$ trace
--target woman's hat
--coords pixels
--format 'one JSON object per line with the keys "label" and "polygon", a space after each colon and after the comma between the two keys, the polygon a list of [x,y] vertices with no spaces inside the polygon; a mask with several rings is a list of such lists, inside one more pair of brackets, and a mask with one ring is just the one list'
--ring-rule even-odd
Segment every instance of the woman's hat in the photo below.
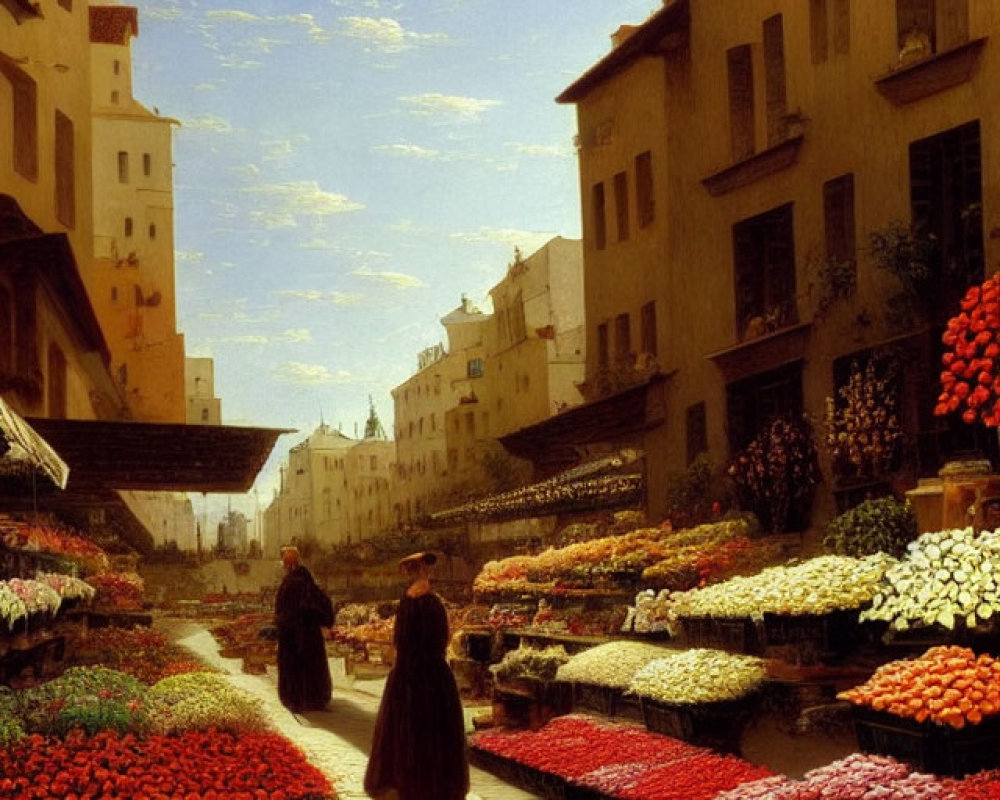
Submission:
{"label": "woman's hat", "polygon": [[431,566],[435,564],[437,560],[437,556],[432,552],[427,551],[423,552],[417,552],[409,555],[400,560],[399,565],[400,569],[406,569],[414,567],[421,563]]}

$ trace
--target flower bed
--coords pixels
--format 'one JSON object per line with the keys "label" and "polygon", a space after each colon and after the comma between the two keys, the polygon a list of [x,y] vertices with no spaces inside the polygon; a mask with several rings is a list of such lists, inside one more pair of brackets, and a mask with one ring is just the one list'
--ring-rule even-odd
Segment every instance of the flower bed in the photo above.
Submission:
{"label": "flower bed", "polygon": [[175,645],[168,643],[162,634],[145,629],[128,629],[113,627],[92,629],[70,656],[75,666],[100,665],[128,673],[149,686],[163,678],[182,673],[209,670],[204,664],[191,658],[187,651]]}
{"label": "flower bed", "polygon": [[182,797],[186,800],[317,800],[336,796],[326,778],[306,762],[302,753],[285,739],[268,732],[238,736],[213,730],[139,739],[130,734],[102,733],[92,737],[72,733],[65,740],[30,735],[8,749],[0,749],[0,796],[66,800],[77,797],[142,797],[154,800]]}
{"label": "flower bed", "polygon": [[887,622],[896,630],[906,630],[912,627],[972,628],[991,619],[1000,606],[1000,531],[985,531],[978,535],[970,528],[925,533],[909,545],[904,559],[886,571],[883,584],[873,598],[872,607],[862,614],[862,618]]}
{"label": "flower bed", "polygon": [[769,770],[732,757],[718,755],[707,750],[630,726],[601,722],[582,715],[570,715],[554,719],[538,731],[489,731],[473,735],[472,748],[505,758],[579,786],[583,786],[607,795],[634,800],[710,800],[720,791],[773,774]]}

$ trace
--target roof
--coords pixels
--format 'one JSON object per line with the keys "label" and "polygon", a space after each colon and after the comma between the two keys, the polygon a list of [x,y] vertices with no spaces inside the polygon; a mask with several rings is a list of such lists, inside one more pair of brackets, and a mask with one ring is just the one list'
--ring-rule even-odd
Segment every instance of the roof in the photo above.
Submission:
{"label": "roof", "polygon": [[96,485],[117,490],[182,491],[213,493],[241,493],[249,490],[280,435],[294,431],[285,429],[123,421],[34,418],[26,420],[69,466],[70,474],[67,491],[77,491]]}
{"label": "roof", "polygon": [[129,6],[89,6],[90,32],[90,42],[95,43],[102,43],[120,45],[127,45],[129,37],[138,36],[137,8]]}
{"label": "roof", "polygon": [[589,91],[621,71],[641,57],[663,53],[664,47],[663,40],[668,34],[686,29],[689,22],[689,0],[670,0],[621,43],[562,92],[556,99],[559,103],[575,103],[583,99]]}

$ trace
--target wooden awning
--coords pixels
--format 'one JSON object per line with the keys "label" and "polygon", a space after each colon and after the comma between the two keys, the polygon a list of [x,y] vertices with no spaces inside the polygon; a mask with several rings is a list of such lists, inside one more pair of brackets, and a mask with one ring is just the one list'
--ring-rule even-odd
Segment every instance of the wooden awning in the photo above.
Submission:
{"label": "wooden awning", "polygon": [[619,446],[664,422],[666,418],[665,386],[668,375],[656,374],[645,381],[606,397],[571,408],[547,419],[498,438],[504,448],[513,455],[530,460],[538,467],[547,467],[553,470],[579,461],[579,447],[597,443],[608,443]]}
{"label": "wooden awning", "polygon": [[118,490],[179,491],[214,493],[242,493],[249,490],[280,435],[295,430],[246,427],[120,421],[29,418],[28,422],[66,462],[70,470],[68,491],[97,485]]}

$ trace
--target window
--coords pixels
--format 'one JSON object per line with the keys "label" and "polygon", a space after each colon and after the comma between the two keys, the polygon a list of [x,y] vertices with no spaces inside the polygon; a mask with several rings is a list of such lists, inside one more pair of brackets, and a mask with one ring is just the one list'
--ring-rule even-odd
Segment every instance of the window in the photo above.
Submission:
{"label": "window", "polygon": [[631,352],[630,325],[630,319],[628,313],[621,313],[615,319],[615,353],[616,361],[620,364],[629,361]]}
{"label": "window", "polygon": [[120,60],[116,59],[113,62],[113,75],[120,75]]}
{"label": "window", "polygon": [[651,151],[646,151],[635,157],[636,188],[637,200],[637,213],[639,229],[647,227],[654,221],[654,212],[655,208],[654,199]]}
{"label": "window", "polygon": [[833,48],[835,53],[839,55],[847,54],[850,49],[850,29],[851,17],[850,6],[851,0],[832,0],[833,12],[832,24],[833,32]]}
{"label": "window", "polygon": [[118,167],[118,177],[120,183],[129,183],[129,159],[127,151],[119,151],[117,155]]}
{"label": "window", "polygon": [[117,287],[112,287],[111,290],[111,298],[113,302],[116,302],[118,298],[118,291]]}
{"label": "window", "polygon": [[592,185],[592,209],[593,239],[595,248],[602,251],[606,245],[605,191],[603,182]]}
{"label": "window", "polygon": [[856,256],[856,238],[854,204],[854,175],[849,173],[838,177],[824,183],[823,191],[825,241],[825,254],[828,261],[840,264],[855,264]]}
{"label": "window", "polygon": [[641,352],[653,355],[658,355],[658,350],[656,312],[655,301],[650,301],[642,306],[640,323],[641,325]]}
{"label": "window", "polygon": [[7,78],[11,88],[11,112],[13,144],[13,167],[23,177],[31,181],[36,181],[38,176],[37,90],[34,80],[24,72],[4,58],[0,57],[0,74]]}
{"label": "window", "polygon": [[119,105],[120,97],[119,92],[116,90],[111,92],[111,104],[115,105]]}
{"label": "window", "polygon": [[731,133],[731,153],[733,161],[741,161],[755,152],[754,135],[754,101],[751,45],[742,45],[727,50],[728,83]]}
{"label": "window", "polygon": [[526,339],[527,335],[523,299],[522,293],[518,292],[511,303],[507,308],[505,312],[507,319],[507,326],[513,343],[517,343]]}
{"label": "window", "polygon": [[370,461],[369,465],[370,471],[377,471],[377,455],[370,455]]}
{"label": "window", "polygon": [[11,292],[5,287],[0,286],[0,373],[6,374],[11,372],[13,368],[14,328],[14,309]]}
{"label": "window", "polygon": [[149,239],[156,239],[156,227],[155,223],[150,223],[148,227],[148,233]]}
{"label": "window", "polygon": [[472,378],[483,377],[483,362],[481,358],[467,360],[467,377]]}
{"label": "window", "polygon": [[742,340],[747,333],[756,335],[793,324],[797,321],[795,299],[795,269],[793,227],[793,204],[787,204],[776,209],[735,224],[733,230],[737,335]]}
{"label": "window", "polygon": [[934,235],[937,254],[933,268],[935,273],[930,288],[936,306],[943,309],[956,307],[968,287],[983,280],[985,263],[981,212],[982,194],[981,138],[979,121],[970,123],[912,143],[909,148],[910,186],[912,225],[917,234]]}
{"label": "window", "polygon": [[708,450],[706,416],[706,407],[704,401],[690,406],[686,410],[686,447],[687,465],[691,464],[700,454]]}
{"label": "window", "polygon": [[777,416],[801,414],[803,407],[802,376],[802,362],[798,361],[778,369],[759,374],[727,386],[727,410],[729,439],[732,455],[744,450],[757,433],[772,419]]}
{"label": "window", "polygon": [[609,364],[609,332],[607,323],[602,323],[597,326],[597,365],[599,370],[604,370],[608,368]]}
{"label": "window", "polygon": [[124,237],[131,237],[133,234],[133,221],[132,217],[126,217],[124,220]]}
{"label": "window", "polygon": [[936,52],[943,52],[968,41],[968,0],[896,0],[897,42],[900,52],[910,49],[915,46],[926,48],[926,55]]}
{"label": "window", "polygon": [[431,431],[436,431],[436,415],[437,414],[433,413],[430,415],[430,419]]}
{"label": "window", "polygon": [[813,64],[825,62],[828,57],[828,33],[827,0],[810,0],[809,11],[811,58]]}
{"label": "window", "polygon": [[783,34],[783,21],[780,13],[763,20],[763,43],[768,146],[773,146],[781,142],[785,137],[785,116],[787,111],[786,92],[786,77]]}
{"label": "window", "polygon": [[203,408],[201,412],[201,420],[208,423],[210,414],[208,408]]}
{"label": "window", "polygon": [[47,367],[48,383],[48,417],[55,419],[65,419],[67,412],[67,368],[65,356],[58,346],[52,342],[48,349]]}
{"label": "window", "polygon": [[66,116],[56,109],[55,116],[55,187],[56,215],[60,222],[71,228],[75,226],[75,151],[73,122]]}
{"label": "window", "polygon": [[831,43],[833,52],[839,55],[848,53],[850,46],[850,0],[810,0],[810,36],[812,63],[816,64],[824,62],[828,59]]}
{"label": "window", "polygon": [[628,179],[626,172],[619,172],[614,177],[614,193],[618,241],[626,241],[629,237]]}
{"label": "window", "polygon": [[147,177],[151,175],[151,154],[147,153],[143,153],[143,174]]}
{"label": "window", "polygon": [[424,419],[421,417],[418,421],[418,435],[423,436]]}

